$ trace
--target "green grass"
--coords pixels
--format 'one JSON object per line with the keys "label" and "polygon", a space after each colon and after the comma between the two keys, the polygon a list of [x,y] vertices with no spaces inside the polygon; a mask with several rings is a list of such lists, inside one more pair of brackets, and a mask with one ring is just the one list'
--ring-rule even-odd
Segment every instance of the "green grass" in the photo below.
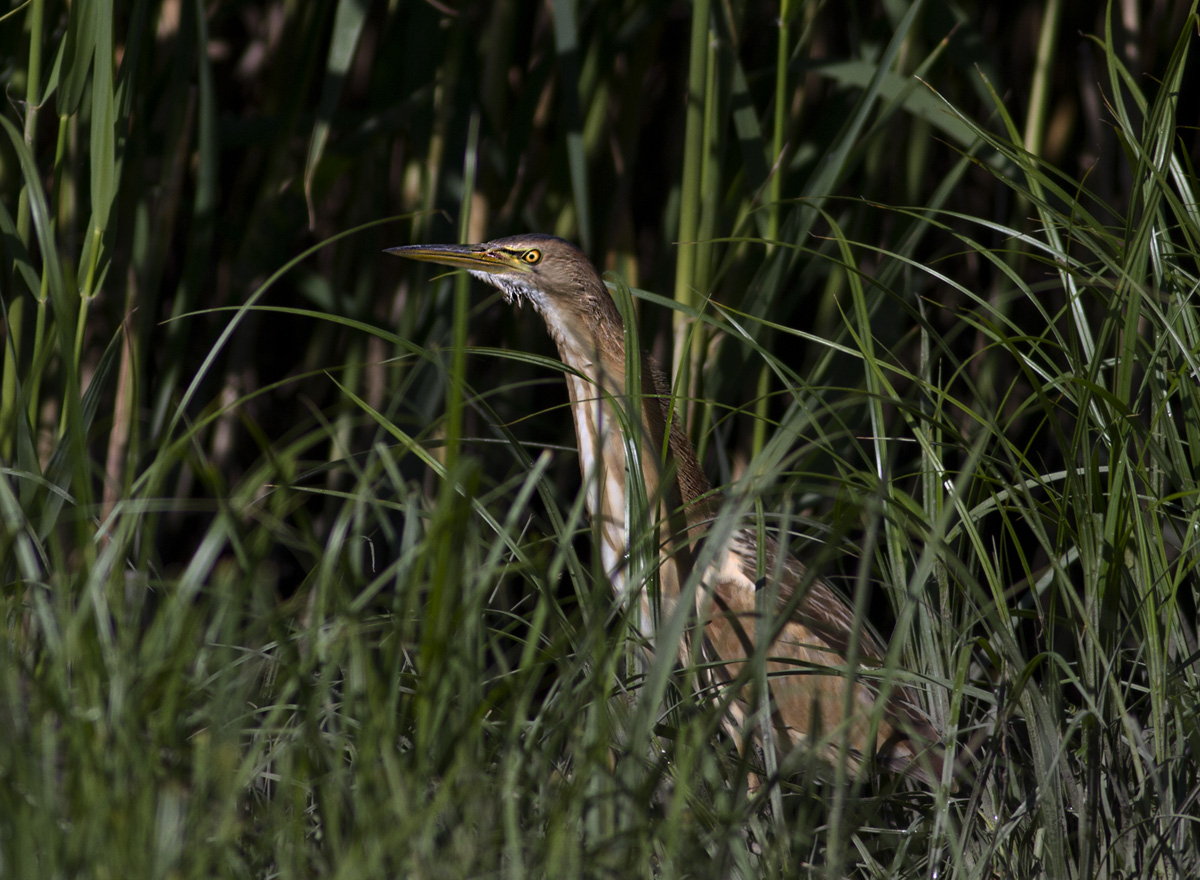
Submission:
{"label": "green grass", "polygon": [[[1197,622],[1200,605],[1200,355],[1196,4],[1164,3],[1138,19],[1047,0],[993,18],[943,4],[467,3],[452,17],[432,5],[32,1],[0,21],[0,305],[5,313],[0,425],[0,877],[104,877],[1191,877],[1200,873]],[[989,729],[966,786],[927,791],[848,781],[792,755],[783,786],[754,793],[713,708],[666,652],[645,659],[592,554],[560,367],[535,314],[513,312],[476,284],[426,273],[379,253],[393,244],[486,238],[531,229],[579,240],[641,316],[636,338],[673,368],[677,406],[725,499],[714,531],[748,523],[774,532],[892,640],[883,676],[913,684],[960,746]]]}

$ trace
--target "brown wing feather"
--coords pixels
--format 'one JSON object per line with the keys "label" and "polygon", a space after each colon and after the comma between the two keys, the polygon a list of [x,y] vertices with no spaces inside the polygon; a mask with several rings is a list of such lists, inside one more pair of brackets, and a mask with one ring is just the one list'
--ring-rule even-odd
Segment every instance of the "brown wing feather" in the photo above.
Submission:
{"label": "brown wing feather", "polygon": [[[935,729],[908,688],[894,685],[881,707],[875,706],[880,696],[873,679],[845,675],[851,633],[856,625],[848,604],[820,579],[813,581],[796,607],[796,593],[804,581],[805,569],[790,554],[777,566],[778,546],[768,538],[765,571],[779,571],[775,609],[780,614],[795,608],[781,627],[777,619],[759,620],[756,574],[758,554],[753,533],[744,531],[734,534],[726,563],[707,580],[712,599],[705,626],[706,652],[717,687],[727,687],[738,678],[744,659],[753,653],[761,624],[764,636],[778,629],[767,655],[774,723],[782,750],[789,751],[821,733],[826,761],[837,761],[841,740],[848,741],[849,770],[856,775],[865,759],[873,755],[882,766],[933,782],[940,778],[942,760]],[[731,702],[731,727],[740,742],[747,732],[746,715],[753,702],[752,688]],[[876,667],[885,656],[881,645],[869,630],[859,629],[859,660]],[[847,687],[853,687],[847,718]],[[878,719],[872,743],[872,721]]]}

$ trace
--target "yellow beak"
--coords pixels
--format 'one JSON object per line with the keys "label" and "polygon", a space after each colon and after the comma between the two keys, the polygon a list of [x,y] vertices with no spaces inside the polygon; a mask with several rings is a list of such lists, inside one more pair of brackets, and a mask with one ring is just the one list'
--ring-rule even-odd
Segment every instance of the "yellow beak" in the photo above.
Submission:
{"label": "yellow beak", "polygon": [[531,270],[515,256],[507,251],[480,244],[472,245],[446,245],[416,245],[402,246],[386,249],[385,252],[410,259],[493,274],[515,272],[526,273]]}

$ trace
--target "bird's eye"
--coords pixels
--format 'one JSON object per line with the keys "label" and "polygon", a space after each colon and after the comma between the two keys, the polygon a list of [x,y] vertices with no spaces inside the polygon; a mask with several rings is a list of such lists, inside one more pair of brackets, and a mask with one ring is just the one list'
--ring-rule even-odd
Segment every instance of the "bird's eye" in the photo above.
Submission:
{"label": "bird's eye", "polygon": [[542,257],[541,251],[536,249],[529,249],[522,255],[525,262],[532,265],[539,263]]}

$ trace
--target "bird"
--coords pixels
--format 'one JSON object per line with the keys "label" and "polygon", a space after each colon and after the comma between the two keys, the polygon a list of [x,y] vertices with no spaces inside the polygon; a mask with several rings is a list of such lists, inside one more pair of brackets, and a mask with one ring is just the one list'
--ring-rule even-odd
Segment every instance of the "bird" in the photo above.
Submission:
{"label": "bird", "polygon": [[[600,559],[619,603],[636,602],[633,616],[652,651],[671,648],[655,644],[655,624],[675,611],[701,558],[706,560],[690,611],[697,621],[677,648],[680,663],[696,662],[701,671],[697,687],[725,707],[722,723],[740,749],[768,745],[781,760],[804,747],[817,751],[818,766],[834,767],[842,759],[851,778],[860,778],[871,768],[936,787],[942,776],[944,755],[937,729],[909,687],[898,683],[882,694],[875,675],[847,675],[849,653],[857,631],[857,661],[864,668],[881,666],[886,652],[869,627],[863,627],[843,597],[767,535],[762,546],[757,528],[735,528],[714,552],[698,552],[710,533],[719,502],[672,404],[667,379],[647,352],[627,361],[625,329],[621,314],[598,271],[575,244],[546,234],[522,234],[476,244],[405,245],[385,250],[395,256],[460,269],[498,289],[507,303],[530,306],[541,316],[562,360],[577,440],[587,511],[598,534]],[[630,545],[628,482],[626,472],[631,463],[640,469],[646,497],[658,511],[659,608],[652,607],[649,591],[627,581]],[[758,737],[753,683],[743,668],[758,648],[756,635],[774,639],[765,649],[771,712],[770,732]],[[775,607],[762,607],[760,570],[775,580],[768,593]],[[627,389],[627,366],[637,364],[641,389]]]}

